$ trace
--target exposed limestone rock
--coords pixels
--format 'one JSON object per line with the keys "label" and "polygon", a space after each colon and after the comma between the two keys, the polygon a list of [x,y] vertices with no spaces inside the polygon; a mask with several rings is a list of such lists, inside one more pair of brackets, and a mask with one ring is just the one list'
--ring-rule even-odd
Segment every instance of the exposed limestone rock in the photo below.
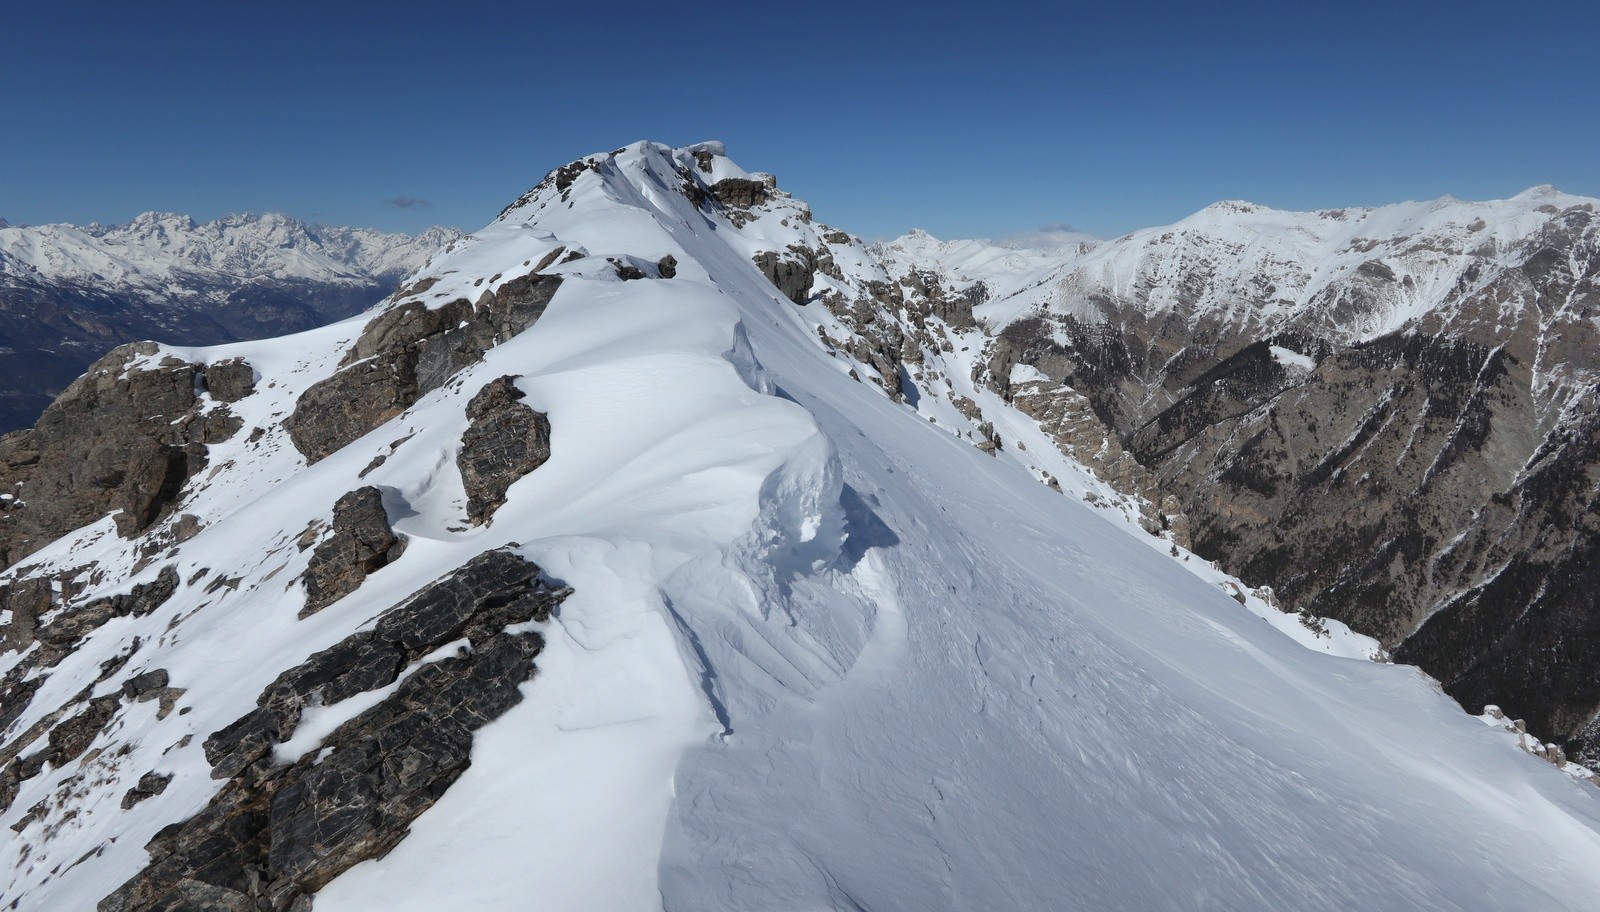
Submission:
{"label": "exposed limestone rock", "polygon": [[746,209],[763,204],[769,199],[769,185],[761,181],[742,178],[726,178],[710,186],[711,194],[726,207]]}
{"label": "exposed limestone rock", "polygon": [[1003,447],[1003,442],[990,421],[982,421],[977,428],[978,443],[976,448],[992,456],[997,454]]}
{"label": "exposed limestone rock", "polygon": [[160,349],[153,342],[119,346],[95,364],[47,408],[34,428],[0,437],[0,489],[11,496],[0,502],[0,564],[10,565],[66,533],[121,508],[117,527],[125,537],[141,533],[170,510],[186,480],[206,465],[206,443],[230,436],[227,420],[214,421],[195,396],[199,367],[171,356],[154,361]]}
{"label": "exposed limestone rock", "polygon": [[[1171,538],[1176,545],[1186,548],[1191,546],[1190,527],[1188,519],[1183,513],[1182,504],[1175,495],[1168,494],[1161,500],[1159,520],[1162,527],[1171,533]],[[1274,608],[1279,608],[1274,591],[1268,586],[1261,586],[1256,590],[1259,596]]]}
{"label": "exposed limestone rock", "polygon": [[659,278],[675,278],[677,271],[677,261],[675,257],[671,255],[665,255],[657,262],[657,270]]}
{"label": "exposed limestone rock", "polygon": [[121,802],[121,806],[123,810],[129,809],[141,802],[164,792],[173,777],[171,774],[161,774],[154,772],[149,772],[142,776],[137,784],[126,792]]}
{"label": "exposed limestone rock", "polygon": [[389,361],[375,358],[344,369],[329,378],[314,385],[301,395],[294,413],[284,421],[292,442],[310,462],[318,461],[398,415],[421,397],[416,385],[415,364],[404,358]]}
{"label": "exposed limestone rock", "polygon": [[[84,606],[62,606],[49,601],[50,579],[34,577],[11,583],[5,590],[14,611],[31,600],[32,620],[39,627],[28,645],[38,644],[0,678],[0,732],[4,732],[25,710],[48,677],[34,672],[52,667],[79,645],[83,638],[113,617],[148,614],[170,597],[178,585],[176,569],[168,565],[152,582],[136,585],[131,592],[92,601]],[[122,697],[116,694],[90,699],[94,685],[115,673],[139,646],[136,638],[130,650],[103,663],[100,677],[64,703],[46,713],[25,730],[0,745],[0,812],[10,807],[24,781],[40,773],[47,763],[62,766],[81,755],[114,715]],[[183,691],[165,687],[164,671],[159,686],[140,699],[163,699],[163,707]],[[140,689],[154,686],[157,679],[145,674],[134,679]],[[45,737],[47,746],[23,758],[18,754]]]}
{"label": "exposed limestone rock", "polygon": [[0,732],[7,730],[31,703],[32,698],[43,682],[42,678],[23,678],[33,668],[33,663],[19,663],[0,678]]}
{"label": "exposed limestone rock", "polygon": [[42,652],[44,664],[52,665],[75,648],[88,635],[112,618],[130,616],[138,617],[147,615],[163,604],[176,592],[179,582],[176,566],[168,565],[162,569],[153,581],[134,585],[130,592],[98,599],[79,606],[68,606],[55,615],[38,633],[37,638],[43,646]]}
{"label": "exposed limestone rock", "polygon": [[[52,599],[50,578],[28,577],[0,587],[0,602],[11,607],[13,620],[5,629],[16,636],[15,644],[5,648],[25,651],[36,642],[39,647],[30,652],[0,680],[0,731],[20,713],[41,680],[23,681],[21,677],[33,669],[52,667],[73,651],[84,638],[112,618],[131,615],[141,616],[155,610],[173,594],[178,584],[176,569],[168,565],[152,581],[134,586],[131,592],[99,599],[80,605],[62,604]],[[114,672],[119,659],[113,658],[101,679]]]}
{"label": "exposed limestone rock", "polygon": [[404,542],[392,529],[378,488],[366,486],[344,494],[334,506],[331,534],[313,553],[304,576],[307,601],[300,617],[309,616],[356,590],[369,575],[398,558],[404,547]]}
{"label": "exposed limestone rock", "polygon": [[617,261],[613,261],[614,271],[619,278],[624,281],[629,281],[647,278],[645,271],[632,263]]}
{"label": "exposed limestone rock", "polygon": [[1163,521],[1161,517],[1182,514],[1177,499],[1169,497],[1163,500],[1157,489],[1154,477],[1122,446],[1115,434],[1100,421],[1088,399],[1069,387],[1048,381],[1027,381],[1010,386],[1011,402],[1018,410],[1040,422],[1041,429],[1052,438],[1062,452],[1090,469],[1096,476],[1119,492],[1140,499],[1147,527],[1157,530],[1173,526],[1175,544],[1188,547],[1187,522],[1182,520],[1182,538],[1178,537],[1178,528],[1170,519]]}
{"label": "exposed limestone rock", "polygon": [[120,704],[120,697],[115,694],[89,700],[82,711],[53,728],[49,734],[47,759],[53,766],[63,766],[82,755],[97,736],[110,722]]}
{"label": "exposed limestone rock", "polygon": [[969,297],[946,288],[934,274],[918,270],[911,270],[902,280],[910,293],[906,297],[908,303],[914,302],[919,316],[931,315],[939,317],[955,329],[970,329],[976,326],[972,311],[973,303]]}
{"label": "exposed limestone rock", "polygon": [[252,394],[255,386],[255,370],[246,360],[235,358],[212,364],[206,367],[203,377],[207,390],[213,398],[223,402],[235,402]]}
{"label": "exposed limestone rock", "polygon": [[[53,599],[52,588],[49,579],[41,577],[24,577],[0,586],[0,609],[9,613],[10,619],[4,626],[0,626],[0,651],[23,651],[34,641],[39,618],[50,609]],[[0,711],[1,718],[5,711]]]}
{"label": "exposed limestone rock", "polygon": [[505,502],[507,491],[512,483],[545,463],[550,458],[550,426],[547,416],[521,403],[524,394],[516,388],[513,377],[505,376],[488,383],[469,403],[466,412],[469,423],[457,461],[467,495],[467,514],[474,524],[489,522],[494,512]]}
{"label": "exposed limestone rock", "polygon": [[162,719],[169,715],[176,703],[177,699],[185,693],[184,689],[169,686],[168,672],[163,669],[156,669],[135,676],[124,683],[122,693],[123,699],[138,702],[159,700],[158,719]]}
{"label": "exposed limestone rock", "polygon": [[[308,912],[315,891],[358,862],[383,856],[406,836],[410,823],[434,804],[469,765],[473,733],[517,704],[543,642],[538,632],[512,632],[506,628],[545,619],[569,590],[552,590],[540,580],[538,567],[505,550],[481,556],[385,615],[373,631],[357,634],[281,676],[261,695],[257,710],[207,740],[205,749],[217,775],[230,779],[210,804],[195,817],[162,830],[147,846],[151,864],[99,903],[100,912],[149,912],[179,908],[236,909]],[[322,749],[289,763],[274,763],[271,748],[292,734],[304,705],[334,704],[352,695],[394,684],[406,666],[466,635],[472,648],[419,667],[387,697],[325,737]]]}
{"label": "exposed limestone rock", "polygon": [[458,298],[435,310],[416,300],[404,302],[372,318],[336,374],[312,386],[303,394],[285,425],[296,448],[314,463],[395,417],[465,367],[477,362],[489,348],[528,329],[540,317],[562,281],[560,276],[532,273],[503,283],[495,292],[484,292],[476,304]]}
{"label": "exposed limestone rock", "polygon": [[799,247],[791,247],[788,251],[781,253],[770,251],[761,251],[754,256],[754,262],[761,271],[788,299],[797,304],[804,305],[808,299],[809,291],[813,283],[813,272],[815,268],[815,256],[812,251]]}
{"label": "exposed limestone rock", "polygon": [[124,537],[131,537],[152,524],[165,506],[173,500],[191,473],[185,449],[146,438],[133,441],[126,458],[125,470],[116,505],[120,510],[115,519],[118,530]]}
{"label": "exposed limestone rock", "polygon": [[169,683],[169,673],[164,669],[155,669],[134,676],[125,681],[122,690],[123,695],[128,698],[138,700],[154,692],[167,687]]}
{"label": "exposed limestone rock", "polygon": [[[586,171],[598,171],[599,161],[595,159],[580,159],[551,171],[536,185],[506,207],[498,214],[501,217],[534,199],[540,191],[553,187],[562,194],[563,200],[570,199],[567,192],[575,180]],[[437,279],[429,279],[430,284]],[[404,296],[397,295],[397,299]]]}

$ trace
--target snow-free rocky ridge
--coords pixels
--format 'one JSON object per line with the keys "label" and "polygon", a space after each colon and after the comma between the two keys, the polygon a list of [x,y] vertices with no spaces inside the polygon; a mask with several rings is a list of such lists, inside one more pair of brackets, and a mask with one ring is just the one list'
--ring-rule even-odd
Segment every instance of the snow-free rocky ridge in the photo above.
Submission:
{"label": "snow-free rocky ridge", "polygon": [[927,269],[897,276],[857,239],[819,224],[768,176],[741,170],[713,143],[678,149],[643,142],[559,168],[489,225],[419,271],[373,312],[281,339],[213,347],[127,346],[102,359],[27,432],[0,441],[14,486],[6,503],[0,790],[8,828],[0,904],[19,909],[140,909],[741,908],[1585,909],[1600,892],[1600,790],[1519,749],[1519,737],[1466,715],[1415,668],[1370,661],[1375,644],[1330,621],[1322,636],[1177,542],[1182,516],[1142,493],[1156,482],[1109,434],[1092,450],[1089,400],[1020,361],[1006,373],[1011,402],[986,378],[995,350],[966,293]]}
{"label": "snow-free rocky ridge", "polygon": [[306,329],[361,312],[392,291],[396,283],[462,234],[454,229],[432,228],[415,235],[309,224],[280,214],[233,215],[200,224],[182,215],[150,212],[120,226],[88,225],[0,226],[0,432],[31,425],[47,404],[94,360],[119,343],[150,338],[195,345],[271,337]]}

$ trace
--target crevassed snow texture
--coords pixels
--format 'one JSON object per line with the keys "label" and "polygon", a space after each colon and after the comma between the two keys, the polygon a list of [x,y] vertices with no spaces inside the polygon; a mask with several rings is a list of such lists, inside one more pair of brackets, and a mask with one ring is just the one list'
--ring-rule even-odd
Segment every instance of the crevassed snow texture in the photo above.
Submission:
{"label": "crevassed snow texture", "polygon": [[[169,631],[130,667],[168,667],[194,713],[132,719],[117,736],[136,748],[90,808],[14,868],[6,893],[32,909],[86,909],[143,863],[142,843],[160,826],[201,808],[213,790],[197,743],[170,748],[186,730],[200,738],[243,713],[274,674],[359,627],[384,607],[481,551],[511,542],[576,591],[547,629],[549,644],[523,703],[479,733],[471,767],[387,858],[355,867],[316,896],[317,912],[478,909],[1588,909],[1600,893],[1600,792],[1517,750],[1514,737],[1468,717],[1413,669],[1331,657],[1302,648],[1202,578],[1079,501],[1046,490],[1014,459],[988,457],[843,372],[818,345],[813,325],[750,265],[752,249],[778,249],[816,229],[786,209],[739,228],[696,209],[677,189],[691,152],[638,143],[577,178],[569,199],[542,193],[423,271],[448,295],[563,246],[584,251],[538,325],[377,432],[307,469],[274,431],[248,460],[243,448],[193,504],[215,523],[179,549],[183,578],[202,565],[244,574],[236,594],[185,589],[149,618],[112,621],[70,663],[88,673],[128,635]],[[491,527],[468,530],[453,461],[467,400],[486,381],[509,372],[552,424],[552,460],[515,486]],[[305,564],[291,542],[342,493],[365,482],[381,486],[411,546],[352,596],[303,622],[290,580]],[[279,383],[248,404],[247,421],[264,424],[332,366],[359,326],[354,321],[290,339],[187,354],[210,359],[241,353]],[[151,767],[179,773],[170,790],[122,816],[115,799]],[[677,257],[677,279],[618,282],[603,257],[654,261]],[[92,528],[42,554],[61,561],[72,548],[131,564],[124,544]],[[356,476],[376,453],[394,454],[365,480]],[[716,175],[744,174],[719,157]]]}

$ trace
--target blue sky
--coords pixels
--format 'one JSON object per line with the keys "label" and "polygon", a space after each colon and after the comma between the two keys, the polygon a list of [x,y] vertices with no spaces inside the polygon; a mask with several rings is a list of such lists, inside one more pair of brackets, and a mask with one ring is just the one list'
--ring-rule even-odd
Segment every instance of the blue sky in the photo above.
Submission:
{"label": "blue sky", "polygon": [[1217,199],[1240,198],[1286,208],[1362,205],[1451,194],[1468,199],[1507,196],[1537,182],[1600,197],[1599,6],[1591,3],[1090,4],[938,3],[535,3],[13,3],[1,21],[0,215],[15,223],[124,221],[149,208],[208,218],[234,211],[279,211],[310,220],[412,231],[435,222],[476,229],[555,165],[645,137],[674,144],[720,138],[743,167],[771,172],[827,222],[868,237],[890,237],[916,225],[944,237],[1014,234],[1061,222],[1101,236],[1172,221]]}

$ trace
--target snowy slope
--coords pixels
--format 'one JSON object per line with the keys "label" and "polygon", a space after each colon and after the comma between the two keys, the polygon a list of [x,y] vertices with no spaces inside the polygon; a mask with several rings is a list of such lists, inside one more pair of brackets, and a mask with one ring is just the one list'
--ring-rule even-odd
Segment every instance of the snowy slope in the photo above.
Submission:
{"label": "snowy slope", "polygon": [[941,240],[920,229],[914,229],[899,238],[872,245],[871,252],[896,276],[914,269],[936,272],[960,289],[983,283],[982,298],[1004,298],[1032,287],[1060,268],[1062,264],[1077,259],[1101,243],[1090,236],[1059,232],[1027,240],[1031,243],[997,241],[986,239]]}
{"label": "snowy slope", "polygon": [[[0,900],[21,909],[87,909],[146,864],[143,845],[159,828],[203,809],[216,788],[199,742],[248,710],[273,677],[474,556],[509,543],[575,591],[552,620],[525,700],[479,733],[469,769],[387,857],[355,866],[315,895],[318,912],[454,908],[665,909],[1412,909],[1591,908],[1600,890],[1600,792],[1519,751],[1515,736],[1466,716],[1413,669],[1314,653],[1279,632],[1126,520],[1044,487],[1010,448],[990,457],[861,377],[862,364],[818,342],[833,317],[786,301],[751,262],[762,251],[824,248],[841,268],[825,294],[887,279],[855,240],[830,235],[781,194],[739,217],[685,189],[744,174],[710,144],[676,150],[643,142],[589,160],[565,189],[547,183],[405,284],[431,306],[501,287],[560,249],[563,284],[539,321],[378,429],[309,467],[280,425],[305,389],[331,374],[370,316],[278,340],[163,353],[208,364],[243,356],[261,378],[234,410],[261,433],[218,442],[182,504],[204,527],[160,556],[185,584],[150,616],[112,619],[53,671],[7,738],[73,696],[108,658],[133,646],[134,659],[94,688],[108,694],[141,669],[164,667],[184,693],[177,712],[158,720],[151,704],[127,705],[85,759],[26,781],[4,824],[58,793],[1,851]],[[468,526],[455,461],[472,395],[505,374],[550,418],[552,459],[515,485],[490,526]],[[349,597],[299,621],[306,554],[293,544],[346,490],[377,484],[408,548]],[[97,562],[85,599],[155,576],[104,519],[30,557],[33,572]],[[166,791],[123,812],[117,799],[148,769],[175,774]],[[357,707],[334,703],[314,731],[326,731]],[[648,277],[670,255],[674,277]],[[619,265],[648,275],[624,282]]]}
{"label": "snowy slope", "polygon": [[[1060,262],[1054,274],[1041,283],[988,306],[983,315],[994,326],[1052,307],[1091,320],[1110,317],[1105,304],[1090,303],[1098,296],[1152,316],[1173,311],[1262,335],[1307,326],[1349,342],[1370,339],[1392,332],[1435,311],[1446,310],[1492,281],[1498,269],[1518,263],[1541,228],[1563,209],[1600,205],[1600,201],[1570,195],[1541,185],[1507,200],[1463,201],[1451,197],[1377,207],[1291,212],[1240,201],[1218,202],[1174,224],[1137,231]],[[1373,301],[1349,301],[1344,287],[1364,270],[1392,281]],[[1521,302],[1507,301],[1504,315],[1515,317]]]}

